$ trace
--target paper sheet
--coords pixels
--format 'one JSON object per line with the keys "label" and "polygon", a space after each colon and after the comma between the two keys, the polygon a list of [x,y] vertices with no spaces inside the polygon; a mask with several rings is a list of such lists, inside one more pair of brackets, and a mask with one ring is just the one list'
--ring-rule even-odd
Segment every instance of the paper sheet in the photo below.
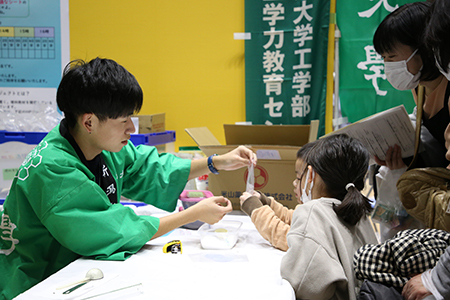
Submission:
{"label": "paper sheet", "polygon": [[414,155],[415,139],[415,129],[403,105],[401,105],[374,115],[355,123],[333,132],[332,134],[336,134],[345,133],[354,138],[358,139],[369,151],[373,155],[377,155],[381,160],[385,160],[385,154],[389,147],[394,147],[397,143],[401,148],[403,158]]}

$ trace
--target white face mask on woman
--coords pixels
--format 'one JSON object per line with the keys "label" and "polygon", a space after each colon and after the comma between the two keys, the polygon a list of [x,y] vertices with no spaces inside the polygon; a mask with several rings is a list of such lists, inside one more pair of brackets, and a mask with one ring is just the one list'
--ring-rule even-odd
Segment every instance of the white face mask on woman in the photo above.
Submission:
{"label": "white face mask on woman", "polygon": [[384,62],[385,68],[385,72],[387,79],[391,84],[395,88],[399,90],[408,90],[416,88],[418,86],[421,73],[421,71],[414,75],[409,72],[407,68],[407,64],[416,53],[419,49],[416,49],[407,60],[398,61],[392,62]]}
{"label": "white face mask on woman", "polygon": [[[305,186],[302,188],[301,193],[300,199],[302,202],[304,204],[312,200],[311,192],[313,187],[314,181],[314,176],[315,174],[313,170],[311,172],[308,167],[308,169],[305,182]],[[311,173],[311,182],[308,193],[306,193],[306,186],[307,186],[310,174]]]}

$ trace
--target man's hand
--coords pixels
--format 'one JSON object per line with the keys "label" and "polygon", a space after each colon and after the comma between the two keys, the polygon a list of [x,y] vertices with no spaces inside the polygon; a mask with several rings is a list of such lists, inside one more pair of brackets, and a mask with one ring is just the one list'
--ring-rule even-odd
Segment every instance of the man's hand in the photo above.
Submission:
{"label": "man's hand", "polygon": [[251,164],[256,165],[257,157],[255,153],[251,150],[244,146],[240,146],[225,154],[213,157],[213,163],[216,169],[221,170],[236,170],[243,167],[247,167]]}
{"label": "man's hand", "polygon": [[195,212],[197,219],[204,222],[209,224],[213,224],[218,222],[228,213],[232,211],[232,205],[230,201],[224,197],[220,196],[221,197],[213,197],[202,200],[193,206],[189,207],[188,209],[196,210]]}

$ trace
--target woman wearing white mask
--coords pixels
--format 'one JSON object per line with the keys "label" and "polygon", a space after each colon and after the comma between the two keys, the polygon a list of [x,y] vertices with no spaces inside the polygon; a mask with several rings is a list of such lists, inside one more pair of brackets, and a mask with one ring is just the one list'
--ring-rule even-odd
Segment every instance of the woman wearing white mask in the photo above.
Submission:
{"label": "woman wearing white mask", "polygon": [[[416,124],[416,116],[418,109],[422,109],[422,121],[420,142],[424,150],[417,154],[415,162],[411,167],[446,167],[448,163],[445,158],[446,149],[445,147],[444,132],[450,120],[449,108],[450,86],[447,79],[441,74],[436,66],[433,53],[423,44],[423,36],[431,11],[431,4],[427,2],[416,2],[403,5],[385,17],[376,30],[373,40],[374,48],[384,59],[386,77],[393,87],[400,90],[411,89],[415,103],[418,103],[417,89],[419,84],[424,87],[424,97],[421,107],[416,107],[410,117],[413,123]],[[375,156],[375,160],[380,167],[375,177],[377,203],[374,212],[373,219],[379,223],[381,241],[391,238],[400,230],[416,228],[422,228],[423,224],[408,215],[401,203],[396,184],[401,175],[405,172],[413,157],[402,159],[400,146],[396,145],[388,149],[385,160],[381,160]],[[383,214],[386,210],[389,214]]]}
{"label": "woman wearing white mask", "polygon": [[[424,45],[423,38],[426,26],[431,13],[431,2],[416,2],[403,5],[385,17],[376,30],[373,40],[374,48],[384,59],[386,77],[393,87],[400,90],[412,90],[414,99],[417,105],[417,94],[416,89],[420,83],[425,89],[425,95],[423,104],[422,131],[421,139],[426,151],[420,153],[414,167],[445,167],[449,164],[445,159],[445,147],[444,132],[450,120],[449,106],[450,92],[450,86],[447,79],[440,72],[436,65],[433,53]],[[406,168],[407,161],[401,161],[400,147],[394,147],[388,150],[385,162],[377,159],[377,163],[393,169]],[[415,122],[416,107],[410,118]]]}
{"label": "woman wearing white mask", "polygon": [[287,235],[287,240],[289,248],[281,263],[281,274],[292,286],[298,299],[340,299],[355,300],[362,282],[356,279],[353,270],[353,256],[357,249],[366,244],[377,244],[377,240],[371,223],[367,216],[372,210],[370,202],[360,191],[364,188],[364,180],[368,167],[369,153],[360,142],[344,134],[336,134],[315,141],[308,153],[296,161],[295,168],[297,175],[295,186],[297,196],[304,204],[297,206],[293,215],[290,231]]}
{"label": "woman wearing white mask", "polygon": [[[430,20],[427,27],[424,40],[427,46],[434,51],[438,67],[447,80],[450,80],[450,41],[449,37],[450,27],[450,2],[447,0],[435,0],[432,5],[431,10],[432,10]],[[402,294],[405,300],[418,300],[423,299],[431,294],[437,299],[450,299],[450,246],[441,257],[434,268],[423,273],[417,275],[407,282],[403,289]],[[448,151],[446,155],[448,160],[450,160],[450,123],[444,135],[447,142]]]}

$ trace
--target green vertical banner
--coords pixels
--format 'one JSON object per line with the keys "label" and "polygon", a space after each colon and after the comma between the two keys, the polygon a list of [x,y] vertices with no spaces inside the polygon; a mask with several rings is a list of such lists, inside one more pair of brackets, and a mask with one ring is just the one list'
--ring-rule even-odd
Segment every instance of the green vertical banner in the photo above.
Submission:
{"label": "green vertical banner", "polygon": [[246,97],[246,119],[254,124],[309,124],[311,120],[320,120],[319,136],[324,134],[325,130],[326,86],[327,52],[330,0],[282,0],[278,1],[252,0],[245,0],[245,29],[251,36],[245,43]]}
{"label": "green vertical banner", "polygon": [[415,105],[411,91],[400,91],[393,88],[386,78],[384,71],[384,65],[382,57],[373,48],[373,36],[379,24],[388,14],[403,4],[415,1],[399,0],[337,0],[336,12],[337,16],[337,24],[341,34],[339,42],[340,63],[339,78],[340,84],[339,91],[342,116],[348,118],[348,122],[352,123],[378,112],[403,104],[408,112],[412,112]]}

